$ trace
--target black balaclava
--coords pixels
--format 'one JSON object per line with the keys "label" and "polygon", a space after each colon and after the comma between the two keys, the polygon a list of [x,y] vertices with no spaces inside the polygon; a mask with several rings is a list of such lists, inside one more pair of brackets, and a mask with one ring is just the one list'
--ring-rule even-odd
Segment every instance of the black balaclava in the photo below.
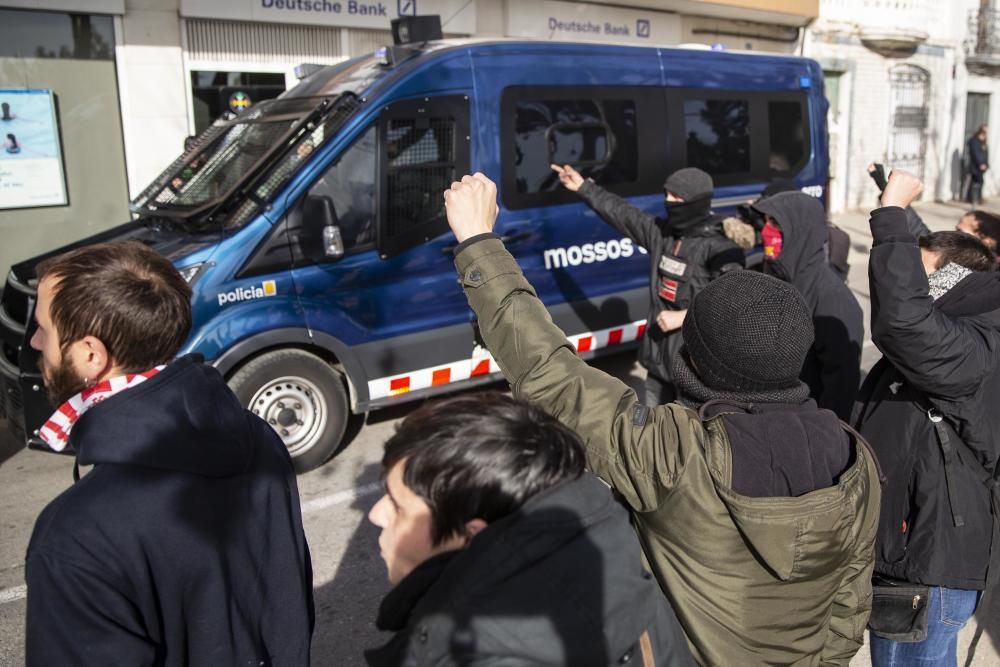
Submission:
{"label": "black balaclava", "polygon": [[699,169],[691,167],[676,171],[668,177],[664,184],[664,194],[671,193],[684,200],[665,203],[667,214],[667,231],[676,236],[682,236],[704,223],[709,216],[714,185],[710,175]]}

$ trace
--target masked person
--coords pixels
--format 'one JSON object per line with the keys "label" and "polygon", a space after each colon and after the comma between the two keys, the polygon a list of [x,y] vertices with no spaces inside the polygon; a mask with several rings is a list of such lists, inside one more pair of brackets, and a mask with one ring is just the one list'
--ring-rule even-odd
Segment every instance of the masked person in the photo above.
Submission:
{"label": "masked person", "polygon": [[828,264],[825,247],[829,237],[825,211],[817,198],[798,192],[783,192],[756,202],[753,208],[766,218],[761,234],[764,250],[763,271],[789,283],[801,294],[809,309],[815,332],[815,339],[803,365],[800,376],[820,408],[830,409],[841,419],[849,421],[860,382],[861,355],[864,336],[863,312],[852,292]]}
{"label": "masked person", "polygon": [[[976,609],[981,591],[992,589],[1000,579],[1000,485],[997,480],[997,463],[1000,456],[1000,413],[995,404],[1000,391],[1000,278],[989,250],[980,240],[961,232],[940,232],[917,238],[908,227],[904,210],[922,191],[922,182],[910,173],[893,171],[882,196],[882,207],[871,213],[872,248],[868,267],[872,301],[871,337],[883,355],[869,373],[861,390],[855,416],[856,428],[869,440],[878,455],[886,476],[877,543],[875,570],[879,584],[887,586],[886,604],[877,604],[871,619],[872,664],[876,667],[956,664],[957,636]],[[902,600],[903,608],[892,614],[891,599]]]}
{"label": "masked person", "polygon": [[38,264],[37,328],[30,343],[40,354],[46,388],[58,409],[40,430],[40,436],[55,450],[72,449],[77,464],[94,467],[48,505],[37,520],[27,552],[25,576],[27,586],[26,653],[28,666],[83,665],[308,665],[314,615],[310,558],[301,520],[295,474],[286,448],[271,426],[242,407],[219,373],[192,355],[173,360],[191,328],[191,289],[169,260],[136,241],[85,246]]}
{"label": "masked person", "polygon": [[676,397],[670,363],[681,346],[680,330],[690,302],[713,278],[745,265],[744,252],[723,234],[722,220],[710,212],[714,184],[708,174],[698,168],[685,168],[672,173],[664,184],[667,219],[661,219],[633,206],[620,197],[605,190],[591,180],[586,180],[571,166],[550,165],[566,188],[577,193],[608,223],[647,250],[650,257],[650,305],[646,328],[639,351],[639,361],[647,371],[643,401],[650,407],[669,402]]}
{"label": "masked person", "polygon": [[797,375],[812,343],[813,325],[804,300],[790,284],[754,271],[732,271],[709,283],[692,301],[683,325],[683,349],[674,359],[674,372],[683,402],[647,408],[622,381],[587,365],[555,325],[517,264],[492,230],[497,215],[496,187],[480,173],[453,184],[445,194],[447,218],[457,238],[456,266],[471,307],[478,314],[483,338],[519,398],[531,400],[581,435],[588,467],[613,488],[630,510],[648,564],[675,610],[696,661],[704,665],[846,665],[861,646],[870,608],[873,554],[880,495],[878,465],[863,441],[827,410],[819,410]]}
{"label": "masked person", "polygon": [[369,519],[380,528],[379,546],[394,587],[380,605],[377,627],[396,633],[384,647],[366,652],[368,664],[381,667],[479,664],[677,667],[693,664],[676,616],[641,563],[639,545],[626,513],[606,486],[586,470],[579,436],[535,406],[498,394],[480,394],[430,404],[409,415],[385,445],[383,472],[386,493],[369,512]]}

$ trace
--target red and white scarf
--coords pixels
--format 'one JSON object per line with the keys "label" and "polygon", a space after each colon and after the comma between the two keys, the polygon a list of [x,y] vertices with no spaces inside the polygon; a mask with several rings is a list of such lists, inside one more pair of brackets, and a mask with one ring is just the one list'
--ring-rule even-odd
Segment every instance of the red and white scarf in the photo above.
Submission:
{"label": "red and white scarf", "polygon": [[52,415],[39,430],[39,437],[55,451],[60,452],[67,448],[71,430],[80,417],[93,406],[120,392],[138,385],[160,372],[166,365],[161,365],[142,373],[121,375],[107,379],[85,389],[64,402]]}

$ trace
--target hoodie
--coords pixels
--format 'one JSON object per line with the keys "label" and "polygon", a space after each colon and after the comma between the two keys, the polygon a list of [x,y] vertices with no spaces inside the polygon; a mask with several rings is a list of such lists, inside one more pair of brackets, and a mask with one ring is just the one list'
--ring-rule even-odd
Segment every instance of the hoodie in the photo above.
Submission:
{"label": "hoodie", "polygon": [[380,667],[435,665],[605,665],[632,664],[626,656],[640,657],[644,632],[649,639],[653,660],[642,664],[674,667],[693,664],[677,619],[652,577],[642,568],[639,546],[627,514],[604,484],[587,472],[578,479],[562,483],[529,499],[519,510],[490,524],[463,550],[446,553],[422,564],[401,581],[382,602],[377,627],[398,633],[386,646],[365,653],[369,664]]}
{"label": "hoodie", "polygon": [[286,448],[268,425],[246,411],[215,369],[185,356],[142,384],[112,396],[81,416],[69,437],[79,464],[94,468],[49,504],[37,520],[27,552],[27,664],[32,665],[100,664],[155,665],[220,664],[233,665],[307,665],[313,620],[311,565],[301,521],[295,476]]}
{"label": "hoodie", "polygon": [[[456,265],[469,302],[478,316],[484,340],[518,397],[535,402],[582,436],[589,468],[612,487],[630,509],[649,566],[675,610],[696,661],[705,665],[792,664],[798,665],[847,664],[860,647],[871,604],[871,580],[880,496],[878,463],[857,436],[843,434],[832,414],[809,405],[785,406],[776,414],[750,406],[730,406],[703,415],[674,403],[651,409],[638,403],[635,392],[619,380],[587,365],[551,320],[518,266],[499,240],[482,235],[458,250]],[[734,469],[748,467],[746,456],[756,453],[764,460],[780,459],[796,446],[811,452],[787,468],[776,461],[769,479],[742,478]]]}
{"label": "hoodie", "polygon": [[864,338],[863,312],[852,292],[829,267],[826,255],[828,235],[825,212],[820,202],[811,196],[796,192],[783,192],[753,204],[756,210],[775,219],[782,232],[783,246],[779,259],[765,261],[764,271],[791,283],[800,293],[811,311],[815,332],[815,341],[804,363],[800,377],[810,388],[810,394],[820,407],[832,410],[841,420],[849,420],[860,382],[861,351]]}

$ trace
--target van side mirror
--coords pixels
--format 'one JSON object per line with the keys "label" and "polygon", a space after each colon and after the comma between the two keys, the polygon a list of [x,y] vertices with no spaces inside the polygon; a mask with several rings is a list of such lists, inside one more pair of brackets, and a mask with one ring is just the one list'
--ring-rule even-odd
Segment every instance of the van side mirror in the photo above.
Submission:
{"label": "van side mirror", "polygon": [[306,233],[311,245],[322,243],[322,253],[326,258],[335,259],[344,255],[344,246],[341,233],[338,224],[338,219],[332,199],[328,196],[308,195],[304,202],[302,211]]}

